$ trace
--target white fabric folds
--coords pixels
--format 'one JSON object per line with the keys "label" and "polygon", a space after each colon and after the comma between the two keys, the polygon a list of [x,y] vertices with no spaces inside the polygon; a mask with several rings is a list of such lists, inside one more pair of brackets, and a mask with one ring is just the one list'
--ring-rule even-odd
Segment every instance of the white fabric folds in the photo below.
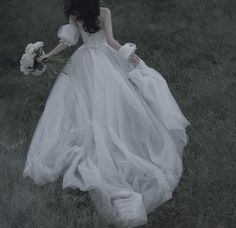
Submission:
{"label": "white fabric folds", "polygon": [[60,40],[60,42],[63,42],[70,47],[76,45],[80,36],[79,30],[76,25],[70,24],[66,24],[61,26],[58,31],[58,37]]}
{"label": "white fabric folds", "polygon": [[135,44],[133,43],[127,43],[121,47],[118,51],[119,54],[123,59],[128,60],[129,60],[130,56],[134,53],[135,53],[136,49],[137,49]]}
{"label": "white fabric folds", "polygon": [[139,63],[134,65],[131,61],[126,61],[136,48],[135,44],[126,43],[118,52],[106,43],[106,36],[104,30],[91,34],[73,25],[64,25],[59,31],[59,36],[63,41],[73,45],[77,42],[79,33],[83,40],[83,45],[75,51],[57,78],[49,95],[43,112],[34,133],[29,149],[23,173],[24,177],[30,177],[36,184],[41,185],[55,181],[62,176],[62,188],[78,188],[82,191],[88,191],[92,201],[100,215],[110,224],[115,224],[119,227],[137,227],[147,223],[148,214],[173,197],[173,192],[180,180],[183,170],[183,150],[188,141],[186,127],[190,124],[181,111],[170,91],[166,81],[159,72],[147,65],[140,59]]}

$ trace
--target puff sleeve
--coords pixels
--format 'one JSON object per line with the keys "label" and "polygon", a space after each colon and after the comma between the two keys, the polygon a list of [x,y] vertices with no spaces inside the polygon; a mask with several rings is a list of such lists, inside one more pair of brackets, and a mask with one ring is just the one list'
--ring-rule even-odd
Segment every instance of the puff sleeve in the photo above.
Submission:
{"label": "puff sleeve", "polygon": [[65,24],[60,27],[58,31],[58,38],[60,39],[59,42],[62,42],[69,46],[69,47],[72,46],[76,45],[78,42],[80,35],[78,27],[74,24]]}
{"label": "puff sleeve", "polygon": [[132,54],[134,54],[137,48],[135,44],[133,43],[126,43],[125,45],[121,46],[119,50],[118,49],[118,53],[123,59],[128,60]]}

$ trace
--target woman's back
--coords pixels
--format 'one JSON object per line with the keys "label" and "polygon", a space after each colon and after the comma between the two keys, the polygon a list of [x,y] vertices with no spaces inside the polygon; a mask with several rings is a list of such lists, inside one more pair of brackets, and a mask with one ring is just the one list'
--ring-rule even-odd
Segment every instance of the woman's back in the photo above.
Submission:
{"label": "woman's back", "polygon": [[[84,45],[91,47],[98,47],[106,43],[106,37],[104,29],[104,24],[105,16],[107,8],[100,7],[100,14],[98,18],[99,22],[100,30],[94,33],[89,33],[85,31],[83,27],[83,23],[79,21],[74,21],[74,22],[78,28],[83,41]],[[72,20],[74,20],[73,18]]]}
{"label": "woman's back", "polygon": [[117,50],[122,46],[114,39],[113,34],[112,24],[111,17],[111,12],[108,8],[104,7],[100,7],[100,14],[98,18],[100,30],[94,33],[90,33],[84,30],[83,21],[76,20],[76,16],[70,15],[69,20],[69,24],[75,25],[77,27],[85,45],[93,47],[97,47],[107,42],[111,47]]}

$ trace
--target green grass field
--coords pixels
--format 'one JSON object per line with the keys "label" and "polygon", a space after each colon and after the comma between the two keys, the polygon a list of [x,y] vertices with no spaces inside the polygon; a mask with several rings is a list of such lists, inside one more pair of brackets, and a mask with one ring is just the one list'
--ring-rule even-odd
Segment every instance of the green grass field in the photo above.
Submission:
{"label": "green grass field", "polygon": [[[172,92],[184,113],[191,123],[188,132],[190,141],[184,152],[184,174],[174,194],[174,198],[164,204],[149,215],[149,224],[142,227],[151,228],[236,228],[236,92],[236,0],[108,0],[102,4],[112,9],[114,37],[122,43],[133,42],[138,46],[137,54],[149,65],[153,67],[161,73],[166,79]],[[48,52],[58,42],[57,31],[60,25],[66,23],[62,9],[62,0],[24,0],[2,0],[0,10],[0,167],[0,228],[104,228],[108,227],[97,214],[86,192],[77,191],[68,189],[62,190],[61,179],[54,183],[41,186],[37,186],[29,179],[23,179],[22,174],[30,140],[43,109],[47,98],[54,81],[46,76],[38,77],[23,76],[19,71],[19,60],[27,43],[41,40],[45,42],[45,48]],[[68,57],[76,48],[72,48],[63,54]]]}

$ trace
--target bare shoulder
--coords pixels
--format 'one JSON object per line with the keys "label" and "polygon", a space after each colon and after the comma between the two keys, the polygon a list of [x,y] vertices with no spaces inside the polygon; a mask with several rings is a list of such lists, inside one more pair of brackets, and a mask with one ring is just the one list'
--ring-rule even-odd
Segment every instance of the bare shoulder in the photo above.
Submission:
{"label": "bare shoulder", "polygon": [[111,10],[109,8],[105,7],[100,7],[100,9],[102,13],[102,14],[107,15],[111,14]]}

